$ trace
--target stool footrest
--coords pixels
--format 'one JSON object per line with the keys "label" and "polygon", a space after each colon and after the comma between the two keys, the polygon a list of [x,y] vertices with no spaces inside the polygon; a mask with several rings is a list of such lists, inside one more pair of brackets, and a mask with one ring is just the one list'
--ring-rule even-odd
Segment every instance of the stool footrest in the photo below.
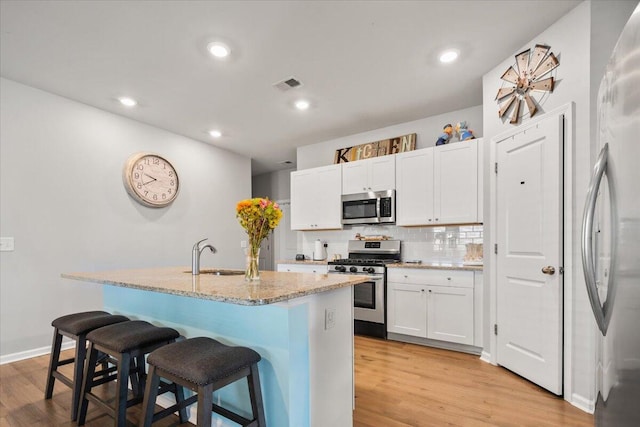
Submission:
{"label": "stool footrest", "polygon": [[224,416],[225,417],[244,427],[252,425],[255,425],[257,426],[257,422],[253,424],[252,421],[237,414],[233,412],[214,403],[212,405],[212,411]]}
{"label": "stool footrest", "polygon": [[57,371],[53,371],[51,374],[54,378],[60,381],[67,386],[71,388],[73,388],[73,380],[67,377],[63,374]]}
{"label": "stool footrest", "polygon": [[172,414],[175,412],[187,407],[196,402],[199,396],[195,395],[183,400],[173,405],[158,412],[153,415],[153,422],[154,422]]}
{"label": "stool footrest", "polygon": [[76,362],[75,361],[75,357],[71,358],[60,360],[57,362],[57,366],[63,366],[72,363]]}

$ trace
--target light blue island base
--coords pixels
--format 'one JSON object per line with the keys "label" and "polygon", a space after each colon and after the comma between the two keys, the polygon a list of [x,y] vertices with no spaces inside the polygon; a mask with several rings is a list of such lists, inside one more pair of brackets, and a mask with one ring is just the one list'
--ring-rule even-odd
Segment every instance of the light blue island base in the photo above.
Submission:
{"label": "light blue island base", "polygon": [[[269,427],[301,427],[352,426],[353,394],[353,328],[352,287],[350,286],[269,305],[247,306],[143,290],[108,285],[103,287],[105,309],[113,313],[123,314],[135,319],[147,320],[156,325],[174,327],[185,337],[208,336],[230,345],[240,345],[252,348],[262,355],[259,369],[267,423]],[[239,381],[214,393],[214,402],[248,416],[250,408],[246,381]],[[214,414],[214,426],[235,426],[236,424]],[[168,393],[158,400],[159,404],[166,407],[171,403]],[[191,409],[191,419],[195,421],[195,410]]]}

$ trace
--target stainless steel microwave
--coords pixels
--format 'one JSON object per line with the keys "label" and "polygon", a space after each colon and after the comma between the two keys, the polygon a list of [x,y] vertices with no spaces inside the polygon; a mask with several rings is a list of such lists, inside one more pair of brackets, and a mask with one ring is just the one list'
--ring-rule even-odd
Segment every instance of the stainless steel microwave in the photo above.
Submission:
{"label": "stainless steel microwave", "polygon": [[364,193],[352,194],[342,196],[342,224],[391,224],[395,223],[395,190],[388,190],[386,191],[368,192]]}

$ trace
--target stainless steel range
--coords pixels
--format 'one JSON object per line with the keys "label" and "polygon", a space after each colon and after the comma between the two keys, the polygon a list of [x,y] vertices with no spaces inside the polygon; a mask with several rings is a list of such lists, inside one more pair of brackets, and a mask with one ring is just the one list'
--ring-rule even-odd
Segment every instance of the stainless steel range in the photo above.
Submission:
{"label": "stainless steel range", "polygon": [[354,287],[354,333],[362,335],[367,335],[386,338],[386,264],[400,262],[401,257],[400,252],[401,244],[400,240],[365,241],[357,240],[351,240],[348,244],[348,258],[329,262],[329,274],[352,274],[368,276],[369,280]]}

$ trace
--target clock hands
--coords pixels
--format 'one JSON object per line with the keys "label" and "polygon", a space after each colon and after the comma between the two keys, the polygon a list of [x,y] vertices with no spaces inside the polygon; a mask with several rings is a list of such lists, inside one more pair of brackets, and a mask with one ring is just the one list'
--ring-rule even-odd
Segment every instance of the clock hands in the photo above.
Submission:
{"label": "clock hands", "polygon": [[142,182],[143,185],[146,185],[152,182],[157,181],[157,179],[145,173],[144,174],[144,175],[150,178],[151,178],[151,180],[146,182]]}

